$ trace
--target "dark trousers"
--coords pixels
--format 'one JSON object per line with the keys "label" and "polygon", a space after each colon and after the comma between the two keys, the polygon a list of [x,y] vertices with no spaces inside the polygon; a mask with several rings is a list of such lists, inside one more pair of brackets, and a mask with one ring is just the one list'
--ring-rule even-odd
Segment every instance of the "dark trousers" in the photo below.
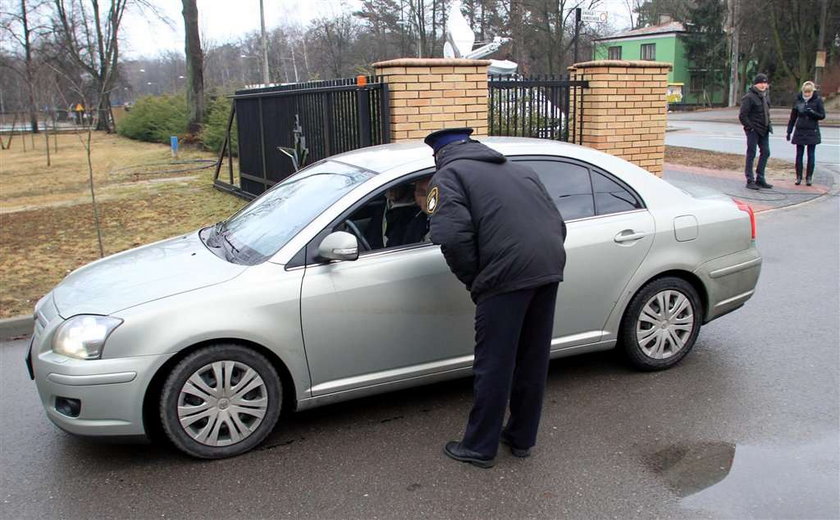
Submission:
{"label": "dark trousers", "polygon": [[796,147],[795,166],[796,178],[801,180],[803,169],[803,156],[807,146],[807,178],[810,179],[813,175],[815,167],[815,152],[816,144],[803,145],[797,144]]}
{"label": "dark trousers", "polygon": [[504,434],[515,447],[525,449],[535,445],[542,408],[543,397],[546,384],[558,283],[552,283],[539,287],[499,294],[477,304],[475,322],[476,339],[474,368],[474,401],[462,445],[489,458],[496,457],[506,409],[509,400],[510,415]]}
{"label": "dark trousers", "polygon": [[[745,170],[745,174],[747,181],[765,182],[765,170],[766,164],[770,156],[769,139],[769,132],[762,136],[753,130],[745,131],[747,139],[747,144]],[[755,158],[756,150],[756,146],[759,148],[760,154],[755,170],[755,179],[753,176],[753,165]]]}

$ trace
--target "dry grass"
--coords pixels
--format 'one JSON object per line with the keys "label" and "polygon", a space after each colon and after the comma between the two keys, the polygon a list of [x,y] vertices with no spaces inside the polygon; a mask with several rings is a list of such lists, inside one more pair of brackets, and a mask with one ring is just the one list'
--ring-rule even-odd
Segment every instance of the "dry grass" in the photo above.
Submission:
{"label": "dry grass", "polygon": [[[87,181],[88,175],[85,149],[76,134],[59,135],[57,153],[53,152],[51,167],[47,168],[43,138],[36,138],[34,151],[29,141],[25,153],[17,136],[10,150],[0,151],[0,281],[0,318],[31,313],[34,303],[70,271],[99,257],[93,213]],[[187,232],[222,219],[243,205],[242,200],[215,190],[212,186],[213,168],[197,170],[203,164],[172,164],[167,146],[133,141],[118,136],[94,133],[92,137],[92,158],[105,254],[111,254],[146,243]],[[180,159],[216,159],[212,153],[183,150]],[[190,169],[176,173],[171,170]]]}
{"label": "dry grass", "polygon": [[[734,154],[715,152],[683,147],[671,146],[666,146],[665,157],[665,162],[708,169],[720,170],[743,171],[745,158],[743,154]],[[766,178],[789,178],[792,170],[792,163],[770,157],[765,172]]]}

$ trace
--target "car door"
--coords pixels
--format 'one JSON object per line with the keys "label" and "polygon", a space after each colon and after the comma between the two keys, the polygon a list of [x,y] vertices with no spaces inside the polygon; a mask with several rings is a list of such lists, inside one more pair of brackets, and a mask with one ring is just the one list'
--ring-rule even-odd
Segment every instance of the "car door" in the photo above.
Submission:
{"label": "car door", "polygon": [[474,307],[466,290],[451,273],[438,246],[426,242],[362,253],[357,260],[327,263],[311,261],[306,265],[301,292],[301,319],[306,353],[313,385],[312,392],[316,396],[469,367],[472,360]]}
{"label": "car door", "polygon": [[533,168],[539,175],[567,223],[567,237],[565,243],[567,259],[563,281],[560,285],[556,310],[553,347],[558,350],[599,341],[605,333],[603,329],[609,315],[633,274],[641,264],[651,247],[654,235],[654,221],[639,196],[617,178],[588,164],[551,158],[518,158],[517,161]]}

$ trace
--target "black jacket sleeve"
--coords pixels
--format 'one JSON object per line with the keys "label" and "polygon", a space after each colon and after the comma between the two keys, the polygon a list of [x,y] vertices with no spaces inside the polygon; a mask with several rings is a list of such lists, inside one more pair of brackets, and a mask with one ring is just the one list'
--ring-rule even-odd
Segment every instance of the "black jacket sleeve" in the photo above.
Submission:
{"label": "black jacket sleeve", "polygon": [[752,102],[752,98],[750,95],[746,95],[742,98],[739,113],[739,120],[746,131],[747,130],[752,128],[750,123],[749,116],[751,109]]}
{"label": "black jacket sleeve", "polygon": [[457,278],[470,290],[478,271],[478,247],[476,233],[472,220],[467,195],[452,169],[442,169],[434,176],[430,189],[430,193],[437,189],[437,205],[430,221],[430,237],[433,243],[440,244],[442,252],[448,265]]}
{"label": "black jacket sleeve", "polygon": [[812,118],[818,121],[825,118],[825,111],[823,101],[821,97],[816,100],[814,105],[816,105],[807,111],[807,115]]}
{"label": "black jacket sleeve", "polygon": [[795,104],[791,111],[790,117],[788,122],[786,134],[790,135],[793,130],[799,114],[796,104]]}

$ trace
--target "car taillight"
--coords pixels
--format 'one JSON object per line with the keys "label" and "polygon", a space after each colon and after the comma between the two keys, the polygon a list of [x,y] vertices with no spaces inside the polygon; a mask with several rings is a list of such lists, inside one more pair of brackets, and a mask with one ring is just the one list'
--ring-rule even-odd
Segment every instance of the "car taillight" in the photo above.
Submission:
{"label": "car taillight", "polygon": [[756,236],[756,220],[754,211],[750,205],[740,200],[732,198],[738,208],[739,209],[749,214],[750,219],[751,231],[751,239],[755,240]]}

